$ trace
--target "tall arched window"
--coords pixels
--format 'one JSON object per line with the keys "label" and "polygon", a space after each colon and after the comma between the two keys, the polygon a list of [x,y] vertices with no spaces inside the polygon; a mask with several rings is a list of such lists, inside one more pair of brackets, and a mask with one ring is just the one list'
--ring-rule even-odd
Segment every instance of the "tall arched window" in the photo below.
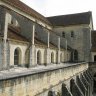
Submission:
{"label": "tall arched window", "polygon": [[65,37],[65,32],[63,30],[62,35],[62,37],[66,38]]}
{"label": "tall arched window", "polygon": [[45,50],[44,53],[44,65],[47,65],[47,50]]}
{"label": "tall arched window", "polygon": [[73,90],[74,82],[73,84],[74,80],[72,78],[70,81],[70,91],[73,95],[73,92],[74,88]]}
{"label": "tall arched window", "polygon": [[41,52],[40,49],[37,53],[37,64],[41,64]]}
{"label": "tall arched window", "polygon": [[77,61],[78,61],[78,51],[76,50],[74,50],[74,60]]}
{"label": "tall arched window", "polygon": [[74,37],[74,31],[71,31],[71,37]]}
{"label": "tall arched window", "polygon": [[60,62],[62,62],[62,52],[60,55]]}
{"label": "tall arched window", "polygon": [[54,53],[52,51],[51,56],[51,63],[54,63]]}
{"label": "tall arched window", "polygon": [[21,50],[18,48],[16,48],[14,52],[14,65],[19,65],[21,62]]}
{"label": "tall arched window", "polygon": [[94,55],[94,62],[96,62],[96,55]]}

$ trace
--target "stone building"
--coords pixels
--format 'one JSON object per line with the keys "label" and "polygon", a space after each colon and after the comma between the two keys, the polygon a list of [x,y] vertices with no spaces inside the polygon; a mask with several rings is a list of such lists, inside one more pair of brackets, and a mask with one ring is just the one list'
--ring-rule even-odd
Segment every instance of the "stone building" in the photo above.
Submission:
{"label": "stone building", "polygon": [[96,55],[94,51],[93,50],[93,41],[94,41],[93,37],[95,38],[93,34],[93,29],[92,14],[91,12],[87,12],[75,14],[66,15],[50,17],[45,17],[18,0],[0,0],[0,96],[92,96],[93,89],[95,89],[95,81],[93,81],[95,73],[95,69],[92,71],[95,59],[96,59],[95,55]]}
{"label": "stone building", "polygon": [[75,56],[77,58],[74,58],[74,56],[72,56],[72,59],[75,60],[75,59],[80,61],[85,61],[89,62],[91,59],[90,51],[91,49],[91,30],[93,30],[92,14],[90,11],[88,12],[74,14],[64,15],[58,16],[48,17],[48,19],[52,24],[54,26],[53,30],[58,34],[61,36],[62,36],[67,39],[69,47],[70,46],[73,50],[74,48],[73,54],[75,51],[78,55],[79,56]]}

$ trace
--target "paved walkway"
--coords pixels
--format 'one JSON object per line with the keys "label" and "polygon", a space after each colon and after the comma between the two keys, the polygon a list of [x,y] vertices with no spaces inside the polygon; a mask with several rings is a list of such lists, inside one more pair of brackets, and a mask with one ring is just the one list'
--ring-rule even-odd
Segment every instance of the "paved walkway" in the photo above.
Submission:
{"label": "paved walkway", "polygon": [[21,76],[25,75],[23,76],[27,75],[34,74],[47,71],[54,70],[60,68],[68,67],[73,66],[74,66],[85,63],[86,62],[82,62],[80,63],[67,63],[55,64],[51,64],[46,66],[42,65],[39,65],[35,67],[29,68],[19,67],[15,67],[8,70],[0,71],[0,80],[8,79],[9,78],[13,78],[19,76],[17,77]]}

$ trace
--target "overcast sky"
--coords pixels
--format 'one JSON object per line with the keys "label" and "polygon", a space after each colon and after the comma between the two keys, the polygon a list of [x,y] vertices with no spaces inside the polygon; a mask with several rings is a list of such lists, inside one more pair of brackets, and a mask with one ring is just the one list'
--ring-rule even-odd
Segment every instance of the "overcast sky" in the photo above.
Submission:
{"label": "overcast sky", "polygon": [[30,6],[30,7],[34,9],[38,12],[47,17],[49,16],[62,15],[76,13],[84,12],[88,11],[92,11],[93,18],[94,28],[96,29],[95,25],[96,27],[96,2],[95,4],[96,0],[20,0],[23,2]]}

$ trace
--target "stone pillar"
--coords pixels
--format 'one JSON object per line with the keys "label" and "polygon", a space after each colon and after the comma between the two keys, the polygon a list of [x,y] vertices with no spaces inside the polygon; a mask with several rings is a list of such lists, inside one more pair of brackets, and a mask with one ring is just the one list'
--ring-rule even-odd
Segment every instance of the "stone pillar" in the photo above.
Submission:
{"label": "stone pillar", "polygon": [[86,94],[87,90],[81,79],[78,77],[76,79],[77,83],[84,95],[84,96],[88,96]]}
{"label": "stone pillar", "polygon": [[47,39],[48,49],[50,45],[49,46],[50,42],[50,33],[48,31],[47,35],[48,34]]}
{"label": "stone pillar", "polygon": [[50,64],[50,49],[48,47],[46,50],[46,55],[47,59],[46,57],[46,63],[49,64]]}
{"label": "stone pillar", "polygon": [[86,73],[90,79],[91,81],[91,89],[93,92],[93,78],[90,72],[88,70]]}
{"label": "stone pillar", "polygon": [[49,57],[50,53],[50,47],[49,49],[50,45],[50,34],[51,33],[47,32],[47,43],[46,56],[46,63],[49,64],[50,64],[50,57],[49,59],[50,55]]}
{"label": "stone pillar", "polygon": [[89,88],[90,87],[89,83],[86,79],[84,75],[82,73],[82,80],[85,86],[86,86],[87,92],[86,96],[90,96],[89,91],[90,91]]}
{"label": "stone pillar", "polygon": [[7,68],[9,71],[10,67],[10,41],[8,39],[7,47],[8,45],[7,50],[7,58],[8,62],[7,66],[9,66]]}
{"label": "stone pillar", "polygon": [[89,77],[85,71],[84,75],[89,84],[89,96],[92,96],[93,88],[93,86],[91,85],[93,85],[92,82],[92,81]]}
{"label": "stone pillar", "polygon": [[66,85],[64,84],[62,84],[62,90],[61,88],[62,91],[61,96],[73,96],[69,90],[68,89]]}
{"label": "stone pillar", "polygon": [[72,86],[71,84],[71,92],[73,96],[84,96],[84,95],[81,90],[77,84],[74,80],[73,78],[71,81]]}
{"label": "stone pillar", "polygon": [[30,67],[35,66],[35,58],[36,60],[35,55],[35,47],[34,43],[35,39],[35,24],[33,24],[32,29],[33,27],[32,32],[32,44],[30,48]]}
{"label": "stone pillar", "polygon": [[57,61],[58,65],[61,61],[60,60],[60,37],[58,37],[58,55],[57,53],[58,57],[57,55],[58,63]]}
{"label": "stone pillar", "polygon": [[5,19],[4,32],[3,42],[3,46],[2,55],[3,55],[2,58],[3,59],[2,62],[3,67],[2,65],[3,69],[7,69],[8,65],[6,64],[8,64],[7,59],[7,52],[8,54],[7,49],[7,38],[8,26],[8,13],[6,11]]}

